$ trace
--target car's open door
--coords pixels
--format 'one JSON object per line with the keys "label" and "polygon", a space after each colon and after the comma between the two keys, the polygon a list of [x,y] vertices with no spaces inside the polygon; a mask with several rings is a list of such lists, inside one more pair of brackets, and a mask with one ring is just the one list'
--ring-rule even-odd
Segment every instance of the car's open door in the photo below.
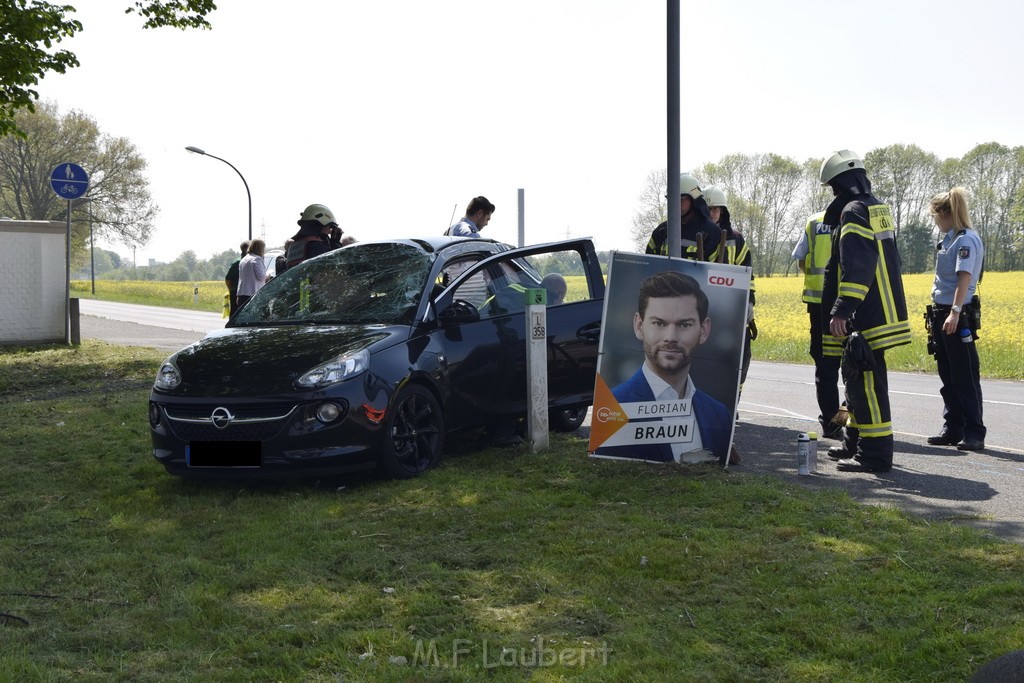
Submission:
{"label": "car's open door", "polygon": [[519,248],[493,255],[470,266],[450,281],[433,303],[445,351],[452,394],[448,400],[450,425],[463,427],[464,411],[483,411],[487,421],[526,414],[526,346],[525,289],[544,287],[548,292],[547,329],[549,403],[553,408],[586,405],[592,400],[604,290],[604,281],[593,245],[588,238]]}

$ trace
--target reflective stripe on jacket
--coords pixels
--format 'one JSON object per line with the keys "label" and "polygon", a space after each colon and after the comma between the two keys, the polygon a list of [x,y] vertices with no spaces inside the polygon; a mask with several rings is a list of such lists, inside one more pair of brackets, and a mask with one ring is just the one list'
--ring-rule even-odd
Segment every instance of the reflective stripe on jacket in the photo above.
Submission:
{"label": "reflective stripe on jacket", "polygon": [[821,303],[825,269],[831,254],[831,231],[824,221],[824,211],[810,217],[805,227],[805,234],[809,251],[804,258],[804,285],[802,301],[806,303]]}
{"label": "reflective stripe on jacket", "polygon": [[[831,315],[852,320],[854,329],[860,331],[872,350],[882,350],[911,342],[911,334],[901,276],[900,260],[895,241],[894,226],[889,207],[870,195],[863,195],[845,205],[840,218],[839,239],[832,239],[832,253],[823,288],[823,306],[830,306]],[[836,344],[824,344],[825,355],[836,355]]]}
{"label": "reflective stripe on jacket", "polygon": [[[683,257],[693,260],[700,260],[697,247],[696,236],[699,231],[703,234],[704,261],[717,261],[717,250],[719,245],[721,230],[715,223],[699,215],[690,225],[682,224],[680,244]],[[646,248],[646,253],[669,256],[667,233],[667,222],[661,224],[654,230]]]}

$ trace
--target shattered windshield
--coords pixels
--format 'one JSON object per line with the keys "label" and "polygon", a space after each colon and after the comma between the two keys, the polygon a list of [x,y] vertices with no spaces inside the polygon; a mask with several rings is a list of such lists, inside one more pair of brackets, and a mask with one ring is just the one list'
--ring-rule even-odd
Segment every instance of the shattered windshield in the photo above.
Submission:
{"label": "shattered windshield", "polygon": [[280,324],[408,324],[412,322],[431,267],[432,256],[413,246],[401,243],[368,243],[354,245],[333,251],[289,269],[266,284],[236,315],[229,326]]}

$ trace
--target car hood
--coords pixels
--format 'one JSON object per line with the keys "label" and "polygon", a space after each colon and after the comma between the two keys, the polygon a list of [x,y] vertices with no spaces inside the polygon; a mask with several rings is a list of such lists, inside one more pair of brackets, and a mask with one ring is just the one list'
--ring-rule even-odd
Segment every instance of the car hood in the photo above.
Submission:
{"label": "car hood", "polygon": [[409,328],[405,326],[354,325],[295,326],[226,328],[212,332],[202,340],[178,352],[173,358],[182,376],[182,382],[174,391],[162,393],[178,396],[265,396],[297,392],[295,381],[306,372],[334,358],[366,348],[373,350],[386,347],[408,338]]}

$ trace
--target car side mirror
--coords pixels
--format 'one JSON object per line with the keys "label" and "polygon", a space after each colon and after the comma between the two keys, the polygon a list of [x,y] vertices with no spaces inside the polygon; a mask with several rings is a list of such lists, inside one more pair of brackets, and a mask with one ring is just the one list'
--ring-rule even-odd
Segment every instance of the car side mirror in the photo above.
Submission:
{"label": "car side mirror", "polygon": [[438,318],[443,325],[453,325],[480,321],[480,315],[478,309],[472,304],[467,301],[459,299],[455,299],[452,303],[440,312]]}

